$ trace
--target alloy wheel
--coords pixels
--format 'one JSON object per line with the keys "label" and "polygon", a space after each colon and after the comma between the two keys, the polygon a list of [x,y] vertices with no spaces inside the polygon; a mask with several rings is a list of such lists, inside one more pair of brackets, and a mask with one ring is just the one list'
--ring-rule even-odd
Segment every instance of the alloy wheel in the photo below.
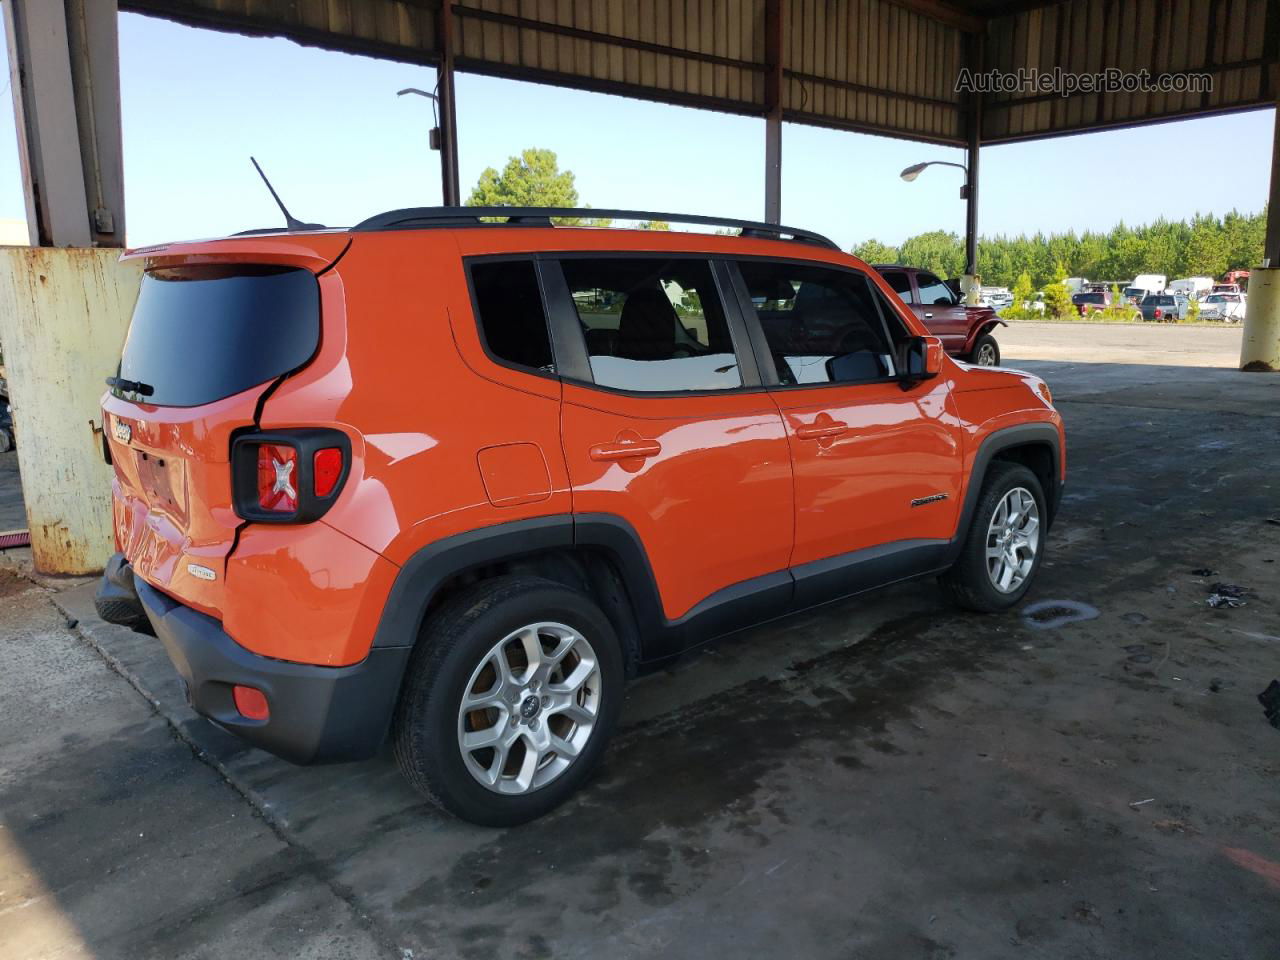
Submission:
{"label": "alloy wheel", "polygon": [[1001,498],[989,524],[986,540],[986,558],[988,575],[993,586],[1001,593],[1013,593],[1019,589],[1031,573],[1040,545],[1040,528],[1038,506],[1032,493],[1024,487],[1014,487]]}
{"label": "alloy wheel", "polygon": [[601,680],[596,652],[580,632],[562,623],[542,622],[523,626],[497,642],[479,662],[464,691],[458,712],[457,743],[468,772],[485,788],[504,795],[525,795],[546,786],[565,772],[581,754],[594,731],[600,708]]}
{"label": "alloy wheel", "polygon": [[996,366],[996,355],[994,346],[990,343],[985,343],[979,348],[976,359],[976,365],[983,366]]}

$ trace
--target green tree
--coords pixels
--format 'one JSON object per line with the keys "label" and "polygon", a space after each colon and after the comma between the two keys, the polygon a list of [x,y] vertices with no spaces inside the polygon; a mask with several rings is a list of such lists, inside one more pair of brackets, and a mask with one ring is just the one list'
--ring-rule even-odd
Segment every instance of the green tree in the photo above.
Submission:
{"label": "green tree", "polygon": [[901,262],[899,258],[900,254],[898,247],[890,246],[872,238],[856,245],[851,250],[852,255],[870,264],[895,264]]}
{"label": "green tree", "polygon": [[658,220],[641,221],[638,225],[638,229],[644,230],[661,231],[671,231],[671,226],[669,222]]}
{"label": "green tree", "polygon": [[[511,156],[501,172],[492,167],[485,168],[466,201],[466,206],[576,207],[580,205],[574,175],[571,171],[559,169],[557,155],[551,150],[540,148],[527,148],[518,156]],[[608,226],[611,221],[604,219],[580,218],[556,218],[556,224],[568,225]]]}
{"label": "green tree", "polygon": [[1074,315],[1074,307],[1071,297],[1071,293],[1065,282],[1067,275],[1064,268],[1059,266],[1052,282],[1044,287],[1045,316],[1060,319],[1068,319]]}
{"label": "green tree", "polygon": [[527,148],[520,155],[511,157],[501,172],[492,167],[485,168],[465,204],[471,206],[577,207],[579,200],[573,172],[559,170],[557,156],[553,151],[539,148]]}
{"label": "green tree", "polygon": [[1011,291],[1012,299],[1012,304],[1001,313],[1002,316],[1013,319],[1029,319],[1033,312],[1030,308],[1029,304],[1033,295],[1033,286],[1030,275],[1025,271],[1020,274]]}
{"label": "green tree", "polygon": [[964,253],[962,241],[957,234],[939,230],[925,233],[911,238],[902,245],[900,252],[900,258],[903,263],[928,270],[943,278],[957,277],[964,269]]}

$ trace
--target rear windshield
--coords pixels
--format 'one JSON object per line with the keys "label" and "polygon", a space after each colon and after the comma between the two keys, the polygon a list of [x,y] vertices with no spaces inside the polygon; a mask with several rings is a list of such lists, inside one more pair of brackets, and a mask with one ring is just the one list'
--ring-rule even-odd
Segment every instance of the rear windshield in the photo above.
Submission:
{"label": "rear windshield", "polygon": [[1174,305],[1174,297],[1170,296],[1147,296],[1146,301],[1158,306]]}
{"label": "rear windshield", "polygon": [[163,406],[196,406],[228,397],[303,365],[317,349],[320,326],[318,284],[313,274],[302,269],[241,265],[190,267],[151,271],[144,275],[120,365],[119,378],[151,387],[140,395],[117,389],[115,395]]}
{"label": "rear windshield", "polygon": [[1105,294],[1098,292],[1083,293],[1075,294],[1072,299],[1074,303],[1104,303],[1105,299]]}

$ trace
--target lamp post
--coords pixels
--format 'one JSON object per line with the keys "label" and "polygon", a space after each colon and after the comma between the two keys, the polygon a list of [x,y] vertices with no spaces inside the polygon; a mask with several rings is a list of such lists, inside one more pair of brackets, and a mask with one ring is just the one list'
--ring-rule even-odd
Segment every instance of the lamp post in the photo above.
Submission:
{"label": "lamp post", "polygon": [[446,206],[457,206],[459,202],[456,167],[456,153],[452,144],[446,144],[442,128],[439,121],[438,110],[442,102],[439,95],[417,88],[410,87],[397,91],[397,96],[412,94],[432,100],[433,125],[429,132],[429,145],[431,150],[443,152],[441,160],[443,185],[442,187],[443,201]]}
{"label": "lamp post", "polygon": [[977,305],[980,289],[977,273],[976,252],[976,198],[969,168],[964,164],[947,161],[929,161],[911,165],[902,170],[900,177],[907,182],[912,182],[929,166],[940,165],[958,168],[964,172],[966,178],[960,189],[960,198],[968,203],[966,229],[966,264],[962,287],[968,304]]}

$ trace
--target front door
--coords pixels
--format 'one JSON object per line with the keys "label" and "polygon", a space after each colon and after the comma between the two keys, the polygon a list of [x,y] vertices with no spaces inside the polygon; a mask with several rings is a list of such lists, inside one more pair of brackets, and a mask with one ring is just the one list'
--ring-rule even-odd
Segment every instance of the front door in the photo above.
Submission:
{"label": "front door", "polygon": [[913,309],[932,335],[938,336],[949,353],[958,353],[964,348],[969,330],[968,316],[965,307],[956,294],[945,282],[927,271],[918,271],[915,276],[916,290]]}
{"label": "front door", "polygon": [[739,261],[744,293],[754,306],[769,356],[761,376],[776,381],[771,391],[785,422],[794,466],[795,500],[795,542],[791,557],[799,603],[819,601],[822,593],[851,592],[862,584],[845,576],[856,565],[873,582],[899,566],[931,562],[954,534],[958,516],[962,474],[960,432],[948,409],[949,382],[944,378],[922,381],[905,390],[896,376],[898,347],[910,332],[881,290],[862,272],[781,261]]}
{"label": "front door", "polygon": [[560,350],[568,327],[587,364],[577,379],[565,378],[561,429],[576,518],[600,515],[622,519],[639,537],[652,569],[666,621],[678,621],[725,589],[747,583],[747,589],[769,588],[784,606],[791,596],[787,564],[791,550],[793,514],[791,466],[786,433],[777,408],[762,384],[738,314],[726,311],[711,263],[705,258],[640,254],[581,257],[542,263],[550,307],[573,322],[559,325]]}

